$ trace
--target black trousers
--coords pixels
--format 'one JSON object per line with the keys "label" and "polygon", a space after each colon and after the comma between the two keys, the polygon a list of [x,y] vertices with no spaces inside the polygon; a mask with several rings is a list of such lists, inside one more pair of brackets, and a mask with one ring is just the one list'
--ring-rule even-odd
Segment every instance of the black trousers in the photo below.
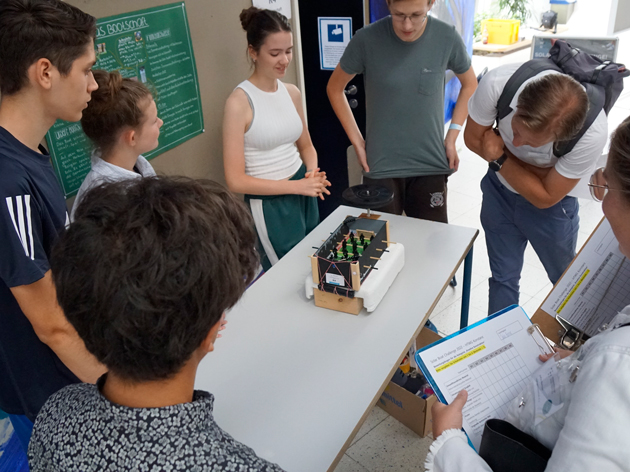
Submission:
{"label": "black trousers", "polygon": [[394,199],[390,204],[374,210],[400,215],[404,212],[408,216],[438,222],[448,223],[447,206],[447,174],[401,178],[374,179],[366,177],[362,178],[364,184],[381,185],[393,191]]}

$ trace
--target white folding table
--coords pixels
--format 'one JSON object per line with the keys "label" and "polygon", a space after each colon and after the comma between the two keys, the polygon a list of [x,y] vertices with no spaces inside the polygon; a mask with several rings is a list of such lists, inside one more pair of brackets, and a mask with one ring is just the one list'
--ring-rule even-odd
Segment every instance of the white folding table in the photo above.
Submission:
{"label": "white folding table", "polygon": [[386,214],[380,218],[390,220],[390,239],[405,245],[405,265],[377,309],[370,314],[364,310],[357,316],[316,307],[304,294],[304,281],[311,269],[309,257],[348,215],[359,215],[362,210],[342,206],[337,209],[271,269],[249,288],[237,305],[227,314],[228,323],[213,351],[200,363],[195,388],[209,391],[216,397],[214,410],[216,422],[236,439],[253,448],[260,457],[277,463],[287,471],[324,471],[334,468],[381,394],[408,348],[417,335],[465,257],[467,268],[463,283],[469,287],[473,243],[479,230]]}

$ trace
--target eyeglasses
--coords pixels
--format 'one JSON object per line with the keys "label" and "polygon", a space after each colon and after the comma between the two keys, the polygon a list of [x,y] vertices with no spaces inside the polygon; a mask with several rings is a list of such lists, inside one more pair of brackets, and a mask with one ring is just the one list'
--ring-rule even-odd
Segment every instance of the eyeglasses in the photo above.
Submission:
{"label": "eyeglasses", "polygon": [[405,15],[401,13],[392,13],[392,18],[398,22],[404,23],[407,18],[414,24],[421,23],[425,21],[428,15],[426,14],[415,13],[410,15]]}
{"label": "eyeglasses", "polygon": [[618,189],[610,188],[607,183],[606,179],[603,173],[605,168],[598,168],[591,177],[588,184],[591,195],[593,199],[600,202],[604,200],[605,196],[607,195],[610,190],[621,191],[619,192],[630,193],[630,191],[622,189]]}

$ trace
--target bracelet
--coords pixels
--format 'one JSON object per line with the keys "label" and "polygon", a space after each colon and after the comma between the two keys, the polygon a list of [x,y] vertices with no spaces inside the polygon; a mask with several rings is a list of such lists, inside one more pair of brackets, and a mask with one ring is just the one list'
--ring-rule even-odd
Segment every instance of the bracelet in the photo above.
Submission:
{"label": "bracelet", "polygon": [[449,127],[449,130],[452,129],[459,131],[463,130],[462,129],[462,125],[451,123]]}

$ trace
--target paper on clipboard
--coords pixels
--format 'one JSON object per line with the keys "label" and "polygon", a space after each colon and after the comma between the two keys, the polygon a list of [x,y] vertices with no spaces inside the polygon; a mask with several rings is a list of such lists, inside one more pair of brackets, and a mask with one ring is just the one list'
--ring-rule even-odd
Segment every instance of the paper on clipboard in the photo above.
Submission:
{"label": "paper on clipboard", "polygon": [[462,389],[468,390],[468,400],[463,410],[463,421],[464,429],[474,447],[479,448],[485,422],[491,418],[504,418],[509,404],[517,395],[523,391],[529,378],[541,365],[537,355],[550,352],[540,332],[529,329],[533,325],[521,307],[513,306],[459,331],[417,352],[416,359],[418,365],[442,402],[450,403]]}
{"label": "paper on clipboard", "polygon": [[603,324],[610,322],[619,311],[630,303],[630,262],[621,252],[617,241],[607,220],[604,218],[541,306],[542,311],[553,317],[559,315],[581,331],[590,336],[595,335]]}

